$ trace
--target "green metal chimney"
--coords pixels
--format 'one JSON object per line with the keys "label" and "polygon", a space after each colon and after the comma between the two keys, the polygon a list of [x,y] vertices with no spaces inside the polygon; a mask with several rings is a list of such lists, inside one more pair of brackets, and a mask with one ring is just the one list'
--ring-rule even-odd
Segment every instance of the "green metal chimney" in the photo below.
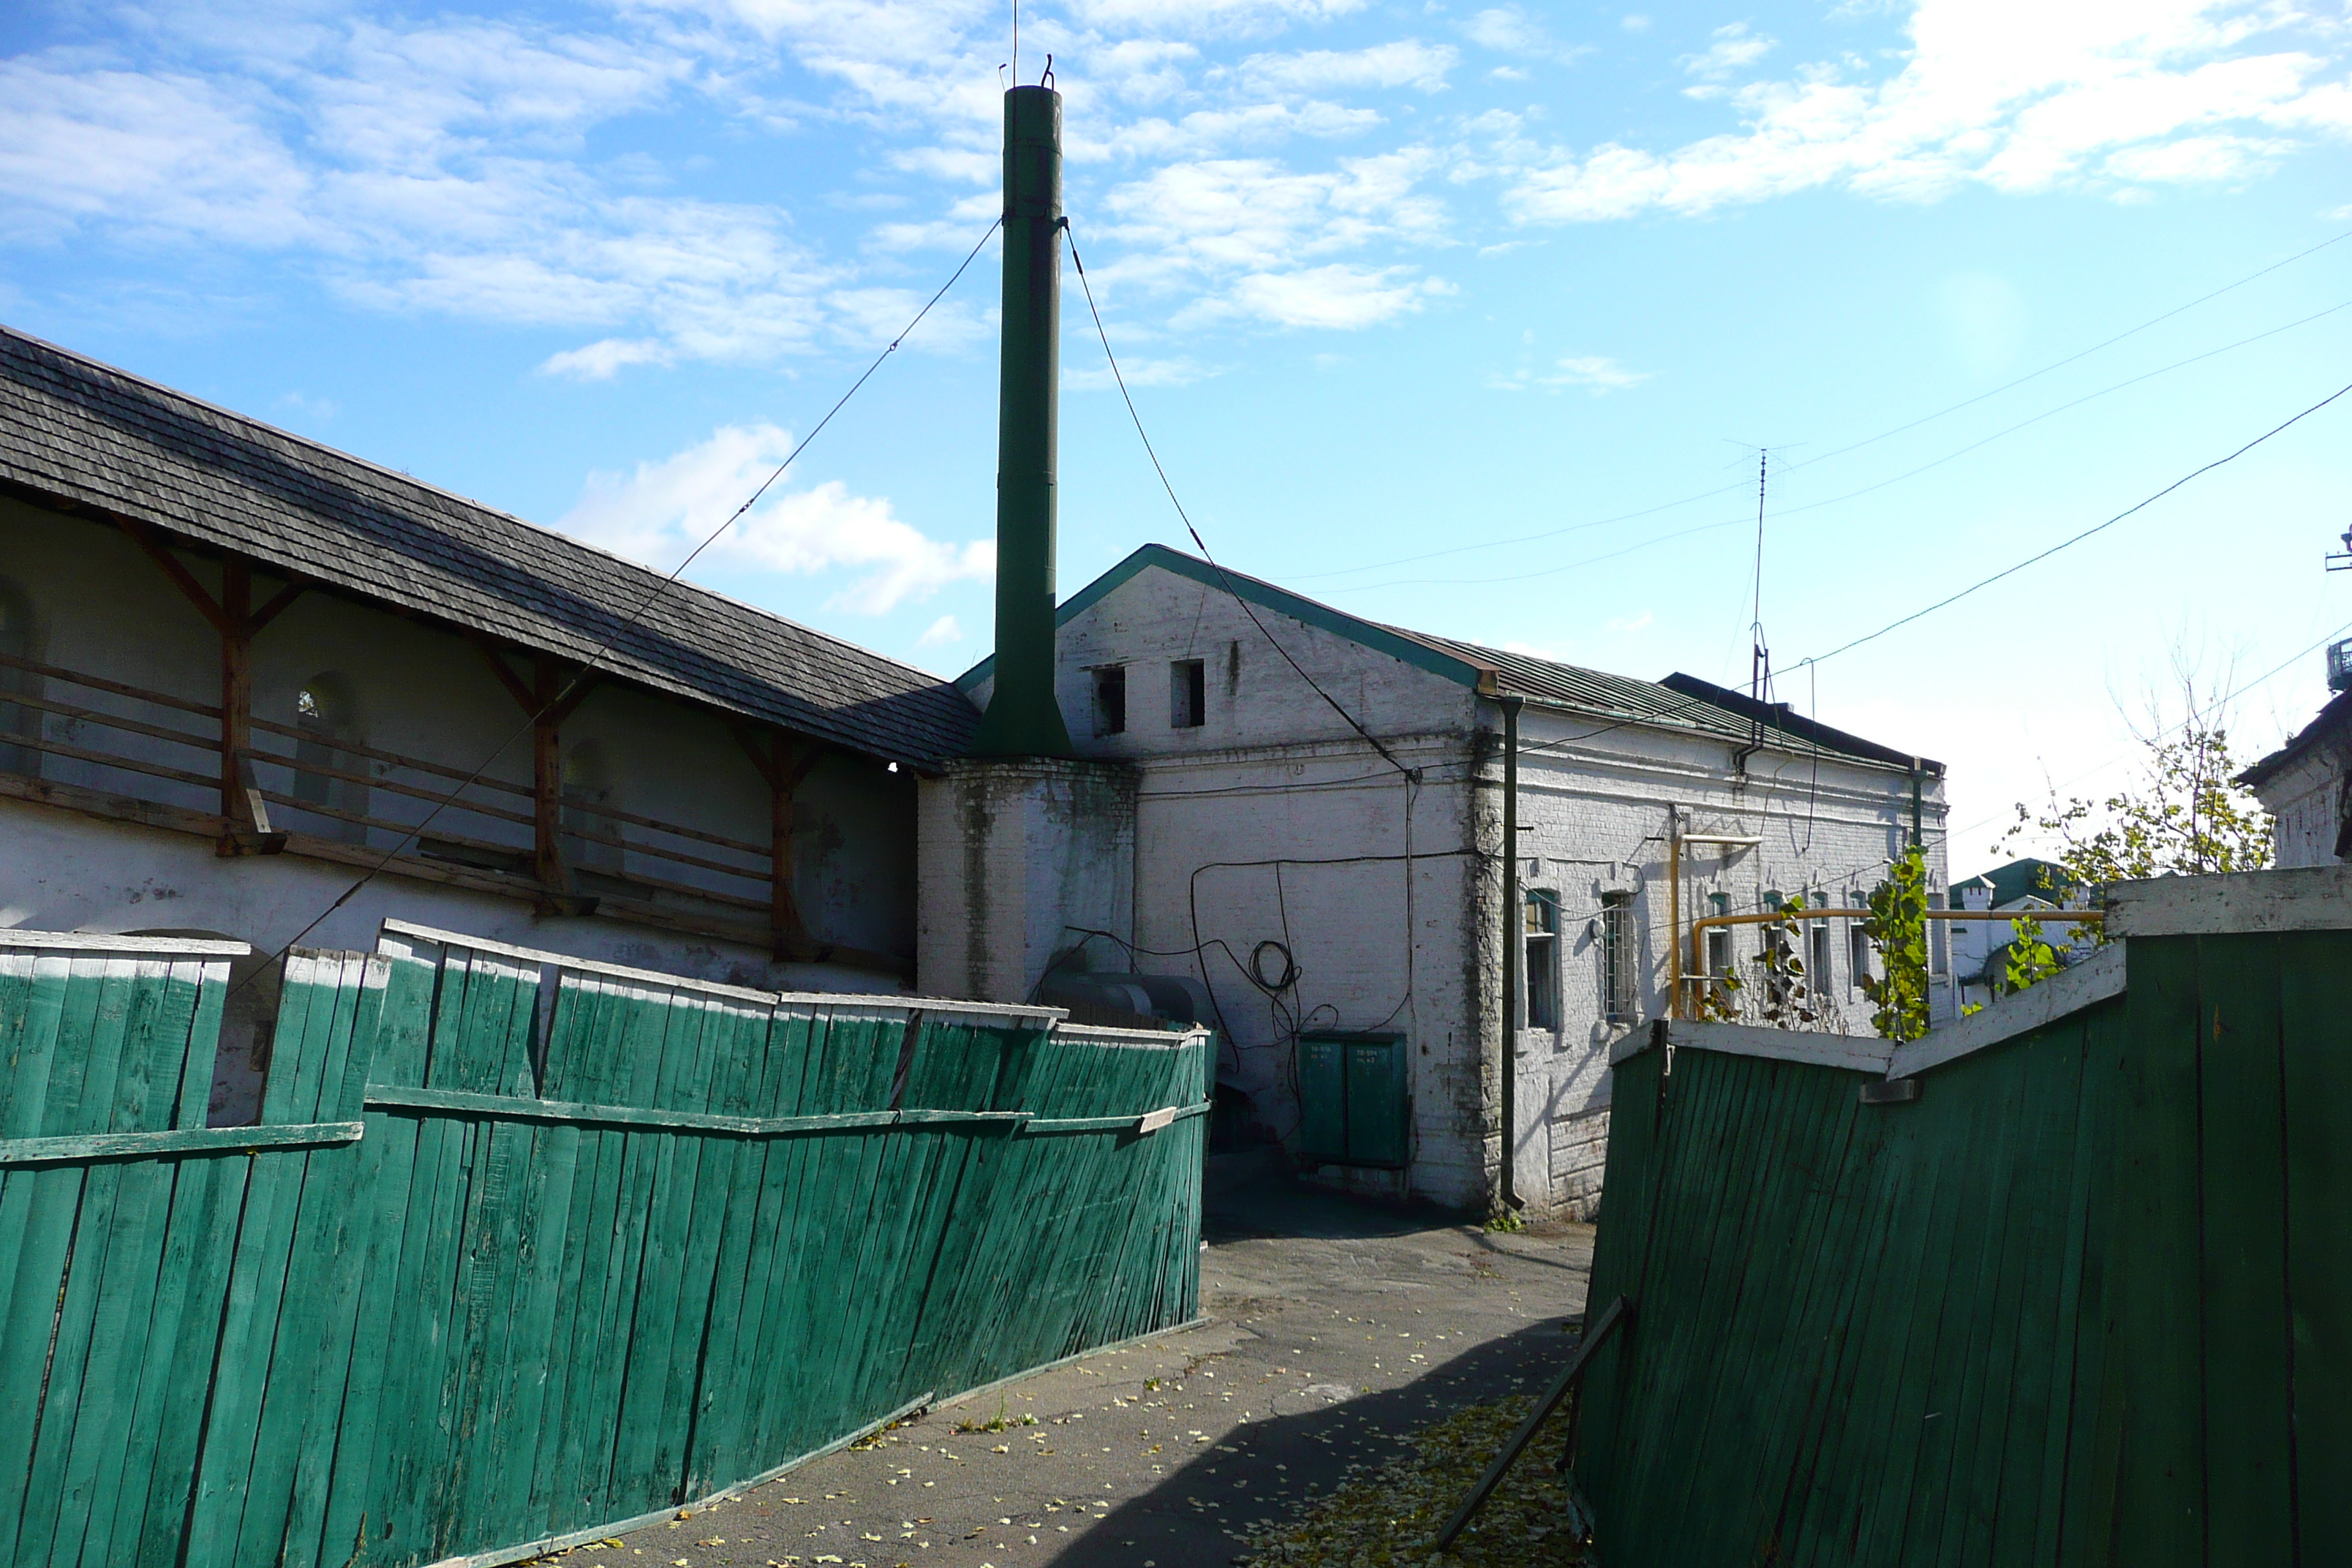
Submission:
{"label": "green metal chimney", "polygon": [[1004,194],[994,681],[990,702],[972,744],[973,755],[1071,757],[1074,753],[1055,689],[1059,234],[1061,224],[1061,100],[1054,89],[1017,86],[1005,93]]}

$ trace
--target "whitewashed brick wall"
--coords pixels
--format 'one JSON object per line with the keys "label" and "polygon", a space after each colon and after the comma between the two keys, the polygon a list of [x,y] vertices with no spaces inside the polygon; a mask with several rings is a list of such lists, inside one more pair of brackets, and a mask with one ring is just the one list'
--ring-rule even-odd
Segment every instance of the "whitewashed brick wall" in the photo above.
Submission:
{"label": "whitewashed brick wall", "polygon": [[[1202,974],[1220,1001],[1230,1038],[1224,1065],[1250,1093],[1263,1131],[1286,1137],[1297,1125],[1288,1047],[1297,1027],[1397,1030],[1410,1042],[1415,1142],[1407,1191],[1451,1205],[1478,1210],[1497,1200],[1500,1163],[1501,763],[1498,707],[1453,680],[1303,621],[1257,607],[1255,623],[1230,595],[1175,574],[1150,568],[1115,589],[1063,627],[1061,700],[1081,753],[1130,760],[1139,769],[1132,962],[1145,971]],[[1603,1021],[1599,943],[1587,930],[1606,890],[1633,893],[1645,984],[1641,1022],[1663,1010],[1669,943],[1665,835],[1669,805],[1683,808],[1685,831],[1762,834],[1764,845],[1738,855],[1689,854],[1684,868],[1685,923],[1719,890],[1735,912],[1760,909],[1765,892],[1824,889],[1836,903],[1874,886],[1912,830],[1907,773],[1767,749],[1736,774],[1727,742],[1528,706],[1521,720],[1519,861],[1523,885],[1557,891],[1562,910],[1560,1027],[1518,1036],[1516,1188],[1531,1211],[1589,1218],[1598,1204],[1609,1121],[1608,1047],[1625,1027]],[[1275,1007],[1240,972],[1257,942],[1285,942],[1302,971],[1295,994]],[[1167,664],[1194,657],[1208,665],[1206,724],[1172,727]],[[1128,730],[1118,736],[1093,733],[1092,668],[1128,666]],[[1853,989],[1841,920],[1827,993],[1847,1026],[1867,1032],[1867,1007]],[[1417,780],[1382,758],[1266,643],[1269,631]],[[1921,812],[1935,886],[1945,886],[1941,780],[1927,778]],[[1096,941],[1096,967],[1124,969],[1130,955],[1117,942]],[[1367,1191],[1394,1190],[1385,1173],[1329,1175]],[[1742,957],[1757,951],[1752,927],[1737,939]]]}

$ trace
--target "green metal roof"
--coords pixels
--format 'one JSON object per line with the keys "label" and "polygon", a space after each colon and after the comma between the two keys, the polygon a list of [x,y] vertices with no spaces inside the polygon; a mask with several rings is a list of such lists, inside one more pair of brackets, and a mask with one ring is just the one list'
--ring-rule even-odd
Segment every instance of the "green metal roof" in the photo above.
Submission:
{"label": "green metal roof", "polygon": [[1991,889],[1993,909],[2004,909],[2029,897],[2040,897],[2054,904],[2074,887],[2074,879],[2062,865],[2042,859],[2028,858],[2018,859],[1975,877],[1954,883],[1950,892],[1956,897],[1963,891],[1979,888]]}

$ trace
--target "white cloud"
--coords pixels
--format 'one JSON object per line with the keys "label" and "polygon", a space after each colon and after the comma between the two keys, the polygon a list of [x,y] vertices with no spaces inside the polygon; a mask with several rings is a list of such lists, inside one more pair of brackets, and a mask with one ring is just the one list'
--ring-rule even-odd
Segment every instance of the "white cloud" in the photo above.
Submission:
{"label": "white cloud", "polygon": [[1632,371],[1605,356],[1566,356],[1556,361],[1550,369],[1540,372],[1524,363],[1514,372],[1489,376],[1488,384],[1497,390],[1522,391],[1536,387],[1557,389],[1572,386],[1589,387],[1596,395],[1636,385],[1652,378],[1649,373]]}
{"label": "white cloud", "polygon": [[1622,389],[1641,384],[1650,378],[1649,373],[1629,371],[1612,359],[1601,356],[1570,356],[1559,359],[1552,374],[1538,379],[1545,384],[1590,386],[1598,392]]}
{"label": "white cloud", "polygon": [[672,357],[663,344],[654,341],[609,338],[551,355],[539,368],[542,373],[589,380],[607,380],[625,366],[647,363],[668,363]]}
{"label": "white cloud", "polygon": [[[1513,4],[1477,11],[1463,27],[1464,35],[1473,43],[1488,49],[1531,58],[1568,61],[1592,51],[1590,46],[1564,47],[1554,40],[1543,26],[1520,5]],[[1524,79],[1525,74],[1504,68],[1489,73],[1504,79]]]}
{"label": "white cloud", "polygon": [[1230,295],[1230,308],[1285,326],[1349,330],[1370,326],[1420,309],[1430,296],[1451,291],[1442,281],[1416,277],[1413,268],[1400,267],[1371,268],[1346,263],[1287,272],[1252,274],[1238,280]]}
{"label": "white cloud", "polygon": [[1629,635],[1640,632],[1653,625],[1654,616],[1650,610],[1644,609],[1633,616],[1612,618],[1604,623],[1604,629],[1622,635]]}
{"label": "white cloud", "polygon": [[[1728,93],[1742,127],[1663,153],[1607,142],[1583,153],[1506,146],[1501,159],[1516,170],[1506,205],[1524,221],[1567,222],[1618,218],[1653,210],[1694,213],[1829,184],[1884,197],[1930,200],[1969,182],[2011,193],[2077,186],[2119,191],[2147,183],[2234,178],[2293,146],[2295,133],[2341,136],[2352,132],[2352,88],[2331,76],[2341,66],[2301,48],[2275,47],[2278,33],[2306,24],[2314,40],[2328,35],[2324,24],[2272,0],[2107,0],[2050,6],[2036,0],[1922,0],[1908,25],[1911,47],[1894,73],[1873,79],[1859,60],[1810,64],[1784,79],[1754,83]],[[1717,38],[1728,71],[1738,48],[1761,41],[1745,34]]]}
{"label": "white cloud", "polygon": [[[16,242],[200,257],[242,254],[370,309],[558,329],[542,373],[593,381],[697,361],[761,364],[888,341],[928,289],[932,266],[915,253],[966,249],[995,211],[1004,15],[986,0],[637,0],[562,17],[399,19],[360,0],[307,0],[265,16],[196,0],[185,7],[138,13],[100,43],[0,60],[0,208]],[[1405,35],[1324,48],[1323,24],[1364,10],[1362,0],[1078,0],[1026,19],[1022,77],[1057,50],[1071,107],[1066,132],[1075,184],[1089,164],[1114,168],[1091,207],[1089,260],[1155,294],[1153,331],[1190,307],[1242,320],[1361,324],[1409,309],[1437,288],[1412,251],[1454,243],[1434,196],[1427,110],[1408,139],[1393,128],[1460,65],[1456,46]],[[750,142],[800,136],[818,117],[866,140],[857,190],[806,193],[822,228],[779,208],[753,184],[707,180],[690,159],[657,156],[665,128],[712,118]],[[944,302],[911,346],[962,350],[986,339],[985,292]],[[1501,5],[1471,30],[1485,37],[1513,16],[1526,48],[1551,47],[1522,10]],[[1160,190],[1180,198],[1170,214],[1144,215],[1134,198]],[[1271,214],[1227,211],[1226,197],[1274,202]],[[1161,374],[1196,374],[1172,356]]]}
{"label": "white cloud", "polygon": [[[976,541],[959,545],[933,540],[895,515],[887,500],[856,496],[836,479],[803,490],[774,489],[706,552],[703,560],[796,575],[844,573],[851,578],[830,601],[835,606],[877,616],[956,581],[990,579],[995,567],[993,541]],[[562,531],[662,570],[671,570],[766,479],[793,447],[790,434],[772,425],[721,427],[707,440],[662,460],[640,463],[631,473],[592,472],[574,508],[555,525]]]}
{"label": "white cloud", "polygon": [[1109,31],[1182,33],[1213,37],[1250,36],[1274,31],[1289,21],[1313,22],[1341,16],[1361,10],[1366,0],[1078,0],[1071,8],[1076,20]]}
{"label": "white cloud", "polygon": [[1688,74],[1718,80],[1753,65],[1776,46],[1777,40],[1750,32],[1748,24],[1740,21],[1721,26],[1714,30],[1708,49],[1703,54],[1684,57],[1680,63]]}
{"label": "white cloud", "polygon": [[917,647],[921,648],[947,646],[961,642],[965,637],[955,616],[949,615],[939,617],[917,639]]}
{"label": "white cloud", "polygon": [[1362,89],[1413,88],[1427,93],[1442,89],[1459,56],[1452,47],[1403,39],[1353,51],[1319,50],[1283,55],[1261,54],[1246,58],[1239,70],[1244,80],[1255,90],[1301,93]]}
{"label": "white cloud", "polygon": [[1410,150],[1341,162],[1331,172],[1300,173],[1265,160],[1218,160],[1160,167],[1147,178],[1114,188],[1107,201],[1127,254],[1089,274],[1114,288],[1131,283],[1150,290],[1197,289],[1200,297],[1171,318],[1178,327],[1225,318],[1250,318],[1290,327],[1360,328],[1412,310],[1451,287],[1405,264],[1373,265],[1332,258],[1381,241],[1437,242],[1444,237],[1443,206],[1416,188],[1438,165],[1430,149]]}
{"label": "white cloud", "polygon": [[[1163,358],[1121,356],[1120,372],[1128,386],[1182,386],[1219,374],[1216,369],[1202,365],[1189,356]],[[1060,382],[1065,390],[1087,391],[1113,389],[1117,384],[1108,366],[1086,366],[1064,369]]]}

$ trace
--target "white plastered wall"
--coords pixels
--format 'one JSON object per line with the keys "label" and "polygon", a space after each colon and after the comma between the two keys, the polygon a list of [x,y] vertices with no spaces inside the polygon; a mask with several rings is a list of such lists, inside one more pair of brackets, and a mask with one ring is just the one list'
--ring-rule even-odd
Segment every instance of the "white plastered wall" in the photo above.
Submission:
{"label": "white plastered wall", "polygon": [[[273,949],[292,939],[361,873],[294,855],[221,859],[204,838],[0,798],[0,924],[21,928],[117,931],[160,928],[213,931]],[[522,712],[469,643],[453,632],[320,591],[298,597],[253,643],[254,714],[291,724],[299,691],[321,672],[340,675],[352,694],[362,743],[469,769],[495,753],[488,776],[528,784],[531,761]],[[42,662],[205,703],[218,701],[219,641],[209,625],[146,555],[116,529],[0,500],[0,573],[20,584],[35,606]],[[386,873],[301,938],[307,945],[369,947],[384,915],[637,966],[779,988],[897,989],[897,981],[843,965],[776,963],[763,949],[598,918],[540,917],[523,901]],[[878,952],[913,951],[913,779],[873,761],[829,755],[803,784],[796,813],[794,892],[818,938]],[[590,742],[603,749],[618,807],[756,843],[768,837],[768,792],[720,719],[706,710],[635,689],[610,683],[594,689],[562,728],[565,748]],[[217,793],[51,755],[41,763],[45,780],[216,811]],[[209,773],[213,756],[51,713],[44,721],[47,738]],[[758,897],[753,886],[667,861],[648,868],[665,879]],[[530,829],[449,813],[436,826],[527,846]],[[55,700],[126,714],[133,704],[51,681]],[[327,834],[336,826],[289,808],[272,808],[285,826]],[[218,566],[188,555],[191,574],[217,593]],[[277,581],[257,574],[257,603],[277,592]],[[263,734],[257,749],[288,750],[291,742]],[[371,847],[390,848],[393,835],[378,830]]]}

